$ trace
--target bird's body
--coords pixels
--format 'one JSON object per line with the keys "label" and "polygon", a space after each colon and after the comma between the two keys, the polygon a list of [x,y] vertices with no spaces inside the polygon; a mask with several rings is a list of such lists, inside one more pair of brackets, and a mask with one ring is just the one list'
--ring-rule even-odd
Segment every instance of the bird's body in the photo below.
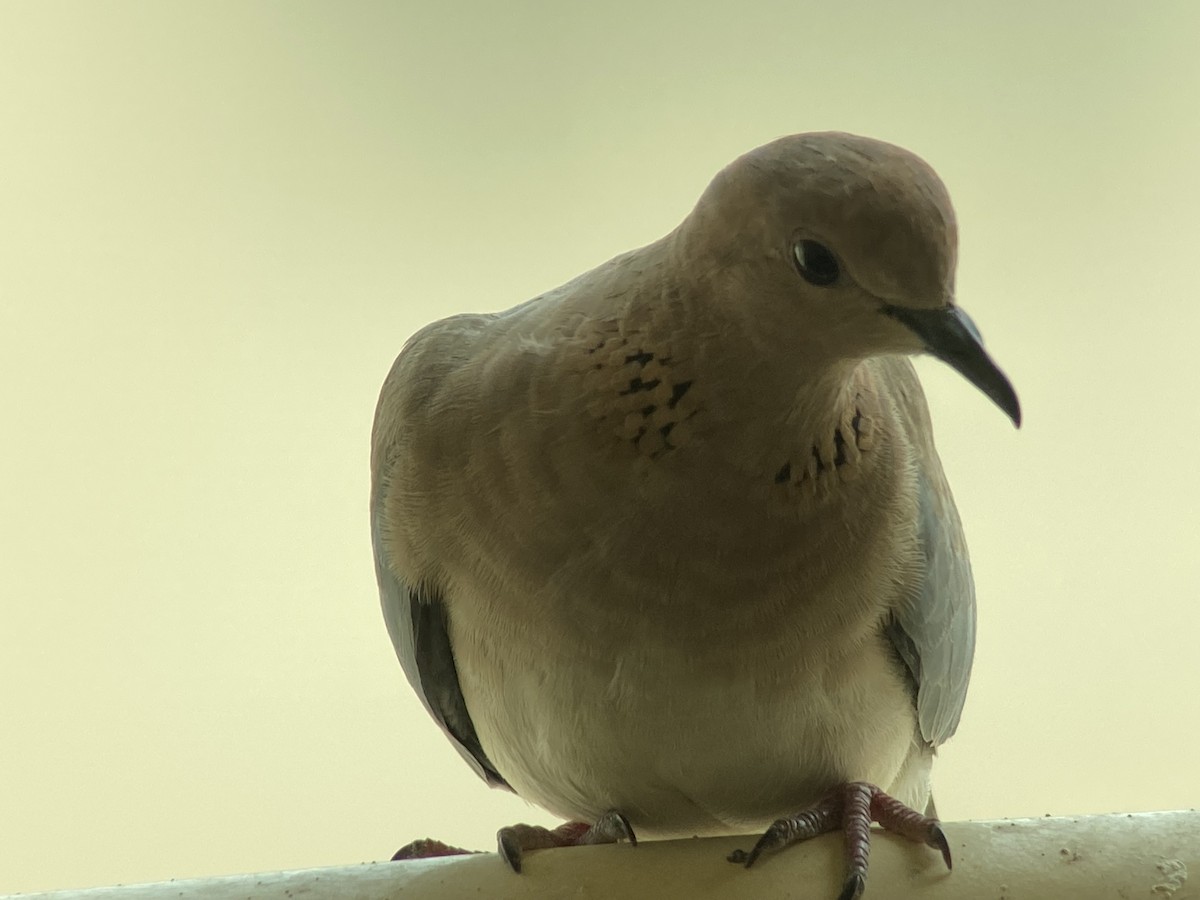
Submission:
{"label": "bird's body", "polygon": [[[681,835],[759,829],[847,781],[871,781],[918,810],[927,806],[932,749],[955,731],[962,705],[974,646],[974,595],[962,532],[933,444],[924,396],[906,354],[927,348],[891,309],[906,300],[934,315],[950,307],[954,262],[953,217],[936,176],[898,148],[843,135],[783,138],[725,170],[680,229],[503,314],[458,316],[432,324],[409,341],[384,385],[374,432],[373,532],[385,615],[407,675],[428,707],[481,775],[560,815],[589,822],[615,809],[646,834]],[[781,177],[813,178],[836,150],[848,154],[850,171],[892,167],[841,192],[833,225],[825,188],[795,204],[772,193]],[[844,296],[802,281],[791,258],[796,241],[819,240],[838,253]],[[892,268],[867,268],[880,253],[896,261]]]}

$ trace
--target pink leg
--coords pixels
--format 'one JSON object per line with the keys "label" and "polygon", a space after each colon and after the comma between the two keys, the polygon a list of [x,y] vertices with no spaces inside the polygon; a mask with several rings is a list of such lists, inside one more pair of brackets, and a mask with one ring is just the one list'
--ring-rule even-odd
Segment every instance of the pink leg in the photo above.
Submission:
{"label": "pink leg", "polygon": [[870,848],[870,828],[872,821],[878,822],[884,829],[940,850],[947,868],[952,866],[949,845],[938,821],[916,812],[873,785],[863,782],[851,782],[839,786],[812,805],[792,816],[779,819],[768,828],[749,853],[739,850],[730,855],[729,860],[750,867],[761,856],[824,833],[841,829],[846,840],[847,874],[839,900],[859,900],[865,888]]}

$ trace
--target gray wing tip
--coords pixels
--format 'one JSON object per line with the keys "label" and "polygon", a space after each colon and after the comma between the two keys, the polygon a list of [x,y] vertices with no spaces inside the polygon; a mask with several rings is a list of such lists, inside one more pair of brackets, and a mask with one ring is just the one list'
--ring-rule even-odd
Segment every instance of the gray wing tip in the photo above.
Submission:
{"label": "gray wing tip", "polygon": [[423,587],[411,588],[394,574],[387,562],[382,542],[378,515],[372,515],[372,529],[377,577],[384,616],[397,657],[409,682],[428,711],[463,757],[489,786],[513,790],[483,749],[463,696],[448,626],[448,615],[444,601],[438,591]]}

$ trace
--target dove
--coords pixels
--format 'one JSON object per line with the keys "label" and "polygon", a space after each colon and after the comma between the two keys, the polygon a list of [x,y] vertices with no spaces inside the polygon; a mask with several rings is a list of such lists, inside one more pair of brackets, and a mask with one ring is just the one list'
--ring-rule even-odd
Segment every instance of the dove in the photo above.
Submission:
{"label": "dove", "polygon": [[454,315],[423,328],[406,343],[382,386],[372,433],[371,535],[384,617],[403,671],[424,705],[477,776],[568,820],[555,830],[519,824],[499,831],[500,852],[516,871],[529,851],[548,847],[652,837],[759,832],[758,844],[729,858],[744,865],[821,832],[842,830],[848,858],[842,900],[865,890],[871,821],[951,855],[930,797],[935,749],[954,734],[965,702],[975,643],[975,593],[962,525],[933,441],[929,411],[910,357],[927,353],[954,368],[1020,426],[1019,399],[954,295],[958,226],[947,190],[928,163],[894,144],[839,132],[785,136],[743,155],[717,174],[688,216],[670,233],[505,312]]}

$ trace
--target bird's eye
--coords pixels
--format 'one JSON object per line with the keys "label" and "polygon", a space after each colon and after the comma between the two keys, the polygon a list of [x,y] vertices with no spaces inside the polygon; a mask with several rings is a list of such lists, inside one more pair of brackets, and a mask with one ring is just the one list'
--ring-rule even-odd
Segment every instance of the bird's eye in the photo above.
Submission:
{"label": "bird's eye", "polygon": [[793,251],[798,271],[804,279],[814,286],[829,286],[837,280],[840,274],[838,263],[831,252],[822,244],[812,240],[803,239],[796,242]]}

